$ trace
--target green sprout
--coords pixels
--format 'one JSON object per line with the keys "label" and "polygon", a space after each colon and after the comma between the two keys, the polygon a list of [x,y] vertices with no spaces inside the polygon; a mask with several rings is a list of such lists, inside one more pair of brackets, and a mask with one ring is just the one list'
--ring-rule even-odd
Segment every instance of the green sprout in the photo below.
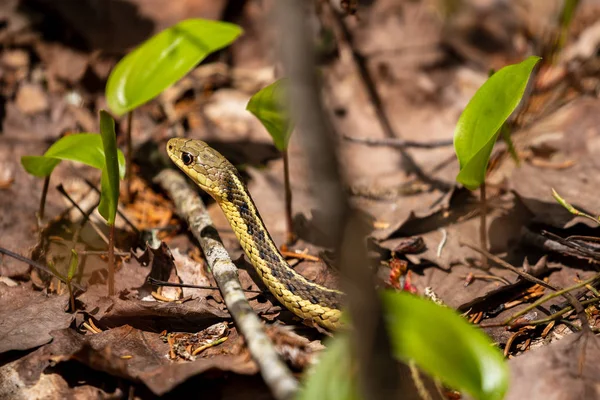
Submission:
{"label": "green sprout", "polygon": [[289,140],[294,129],[294,125],[284,104],[287,79],[281,79],[255,93],[247,104],[247,110],[257,117],[272,137],[274,145],[282,154],[284,165],[285,202],[287,231],[286,240],[287,245],[295,242],[295,237],[293,225],[292,208],[292,197],[289,173],[289,165],[288,150]]}
{"label": "green sprout", "polygon": [[[485,177],[492,150],[507,120],[520,103],[534,68],[540,59],[536,56],[532,56],[520,63],[504,67],[495,73],[479,88],[466,107],[458,120],[454,134],[454,147],[460,166],[460,170],[456,180],[470,190],[480,189],[481,203],[481,210],[480,239],[482,248],[487,248],[486,216],[487,212]],[[487,259],[482,257],[482,265],[487,267]]]}
{"label": "green sprout", "polygon": [[[114,122],[108,113],[100,111],[100,135],[93,133],[84,133],[71,135],[61,138],[48,149],[43,156],[22,156],[21,162],[25,170],[32,175],[45,178],[44,189],[42,194],[39,215],[41,220],[43,217],[45,200],[51,174],[56,166],[63,160],[79,162],[101,170],[102,172],[99,212],[106,219],[111,231],[109,238],[109,293],[114,295],[114,224],[119,194],[119,180],[125,176],[125,160],[121,151],[117,149],[114,128]],[[71,270],[75,257],[72,255],[69,272]],[[70,279],[62,278],[70,288]]]}

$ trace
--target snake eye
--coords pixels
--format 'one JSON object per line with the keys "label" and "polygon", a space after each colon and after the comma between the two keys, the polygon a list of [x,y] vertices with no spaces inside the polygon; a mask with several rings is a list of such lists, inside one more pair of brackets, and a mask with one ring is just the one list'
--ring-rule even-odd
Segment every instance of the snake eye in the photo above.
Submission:
{"label": "snake eye", "polygon": [[182,152],[181,156],[182,162],[183,160],[184,165],[189,166],[194,160],[193,156],[189,153],[185,152]]}

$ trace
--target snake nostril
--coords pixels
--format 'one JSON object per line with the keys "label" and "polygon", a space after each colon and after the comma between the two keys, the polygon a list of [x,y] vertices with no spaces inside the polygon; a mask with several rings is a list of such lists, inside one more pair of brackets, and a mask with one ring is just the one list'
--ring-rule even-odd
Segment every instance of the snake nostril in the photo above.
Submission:
{"label": "snake nostril", "polygon": [[172,150],[173,148],[172,144],[171,146],[170,144],[168,147],[169,150]]}

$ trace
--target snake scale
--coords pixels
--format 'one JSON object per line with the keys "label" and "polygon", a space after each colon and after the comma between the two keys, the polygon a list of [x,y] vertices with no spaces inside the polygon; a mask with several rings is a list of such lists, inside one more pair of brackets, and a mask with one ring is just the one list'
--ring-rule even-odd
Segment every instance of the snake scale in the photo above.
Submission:
{"label": "snake scale", "polygon": [[218,203],[228,220],[242,248],[264,283],[275,297],[289,310],[302,319],[311,321],[327,329],[336,329],[340,327],[341,308],[344,301],[344,293],[327,288],[310,281],[293,270],[282,255],[272,239],[250,195],[237,170],[225,157],[202,141],[182,138],[173,138],[167,142],[167,151],[172,161],[189,177]]}

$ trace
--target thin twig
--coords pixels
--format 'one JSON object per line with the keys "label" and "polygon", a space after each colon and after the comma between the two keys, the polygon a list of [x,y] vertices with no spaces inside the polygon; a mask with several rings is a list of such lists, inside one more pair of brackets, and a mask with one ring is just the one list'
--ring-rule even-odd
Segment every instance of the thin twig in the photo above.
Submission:
{"label": "thin twig", "polygon": [[[106,256],[108,255],[108,251],[103,251],[87,250],[83,250],[78,252],[80,256],[81,255]],[[116,256],[123,257],[127,257],[131,256],[131,252],[121,251],[115,251],[114,254]]]}
{"label": "thin twig", "polygon": [[582,254],[579,256],[586,256],[591,258],[597,261],[600,259],[600,255],[598,252],[592,251],[582,246],[575,242],[561,237],[548,231],[542,230],[541,235],[562,245],[573,250],[577,253]]}
{"label": "thin twig", "polygon": [[421,142],[406,140],[399,138],[379,138],[357,137],[348,136],[344,134],[342,137],[350,142],[359,143],[373,147],[383,147],[406,148],[413,147],[411,148],[432,149],[442,147],[451,146],[454,144],[452,139],[427,142]]}
{"label": "thin twig", "polygon": [[481,248],[466,242],[460,241],[459,245],[467,247],[475,251],[493,261],[502,267],[511,271],[525,279],[531,282],[536,283],[544,287],[554,291],[559,291],[554,286],[532,275],[513,266],[509,263],[496,256]]}
{"label": "thin twig", "polygon": [[200,197],[196,191],[189,186],[185,178],[174,170],[163,170],[154,179],[170,196],[173,200],[180,216],[187,221],[190,230],[200,244],[222,294],[228,309],[245,340],[251,355],[258,365],[266,384],[270,387],[275,398],[280,399],[293,399],[298,388],[298,383],[290,371],[280,358],[265,331],[264,326],[251,307],[245,296],[239,280],[236,267],[230,259]]}
{"label": "thin twig", "polygon": [[[503,267],[515,273],[528,281],[536,283],[544,287],[554,291],[559,291],[562,290],[530,274],[516,268],[507,262],[485,250],[464,242],[459,243],[481,254]],[[572,294],[567,291],[561,294],[566,300],[570,302],[576,311],[582,325],[582,329],[585,331],[591,331],[585,310],[582,305]]]}
{"label": "thin twig", "polygon": [[[203,289],[214,290],[220,290],[219,287],[209,286],[196,285],[181,283],[173,283],[162,280],[159,280],[148,276],[148,282],[153,285],[161,286],[174,287]],[[254,293],[263,293],[263,291],[259,290],[241,289],[245,292]]]}
{"label": "thin twig", "polygon": [[[11,257],[27,264],[51,275],[54,276],[62,282],[67,283],[66,279],[54,273],[49,268],[30,259],[22,256],[16,253],[4,248],[0,247],[0,253]],[[72,283],[72,286],[82,291],[86,290],[81,286],[75,283]]]}
{"label": "thin twig", "polygon": [[541,231],[541,235],[533,232],[523,227],[521,230],[521,236],[524,243],[535,246],[545,251],[550,251],[574,257],[584,258],[597,264],[600,260],[600,254],[583,253],[579,249],[573,248],[575,247],[571,241],[567,240],[553,234],[549,234],[543,230]]}
{"label": "thin twig", "polygon": [[[57,185],[57,189],[72,205],[74,207],[82,214],[83,218],[86,218],[87,213],[77,204],[73,198],[69,195],[61,184]],[[108,239],[102,231],[95,222],[90,219],[89,222],[92,227],[99,236],[106,243],[108,243]]]}
{"label": "thin twig", "polygon": [[516,313],[504,322],[505,326],[509,324],[517,318],[527,313],[537,307],[550,300],[563,294],[580,288],[593,283],[600,280],[600,274],[589,279],[567,288],[562,289],[552,293],[542,298]]}
{"label": "thin twig", "polygon": [[[518,328],[523,326],[532,325],[538,325],[545,324],[550,322],[559,320],[563,315],[573,310],[573,305],[568,305],[568,306],[545,318],[540,319],[521,323],[517,322],[510,327],[514,328]],[[600,298],[595,298],[579,302],[583,307],[600,302]],[[494,327],[493,324],[484,325],[483,323],[479,325],[483,328],[488,327]],[[582,328],[584,331],[587,324],[583,324]],[[505,324],[497,324],[497,326],[505,326]],[[561,323],[565,323],[565,321],[561,321]]]}

